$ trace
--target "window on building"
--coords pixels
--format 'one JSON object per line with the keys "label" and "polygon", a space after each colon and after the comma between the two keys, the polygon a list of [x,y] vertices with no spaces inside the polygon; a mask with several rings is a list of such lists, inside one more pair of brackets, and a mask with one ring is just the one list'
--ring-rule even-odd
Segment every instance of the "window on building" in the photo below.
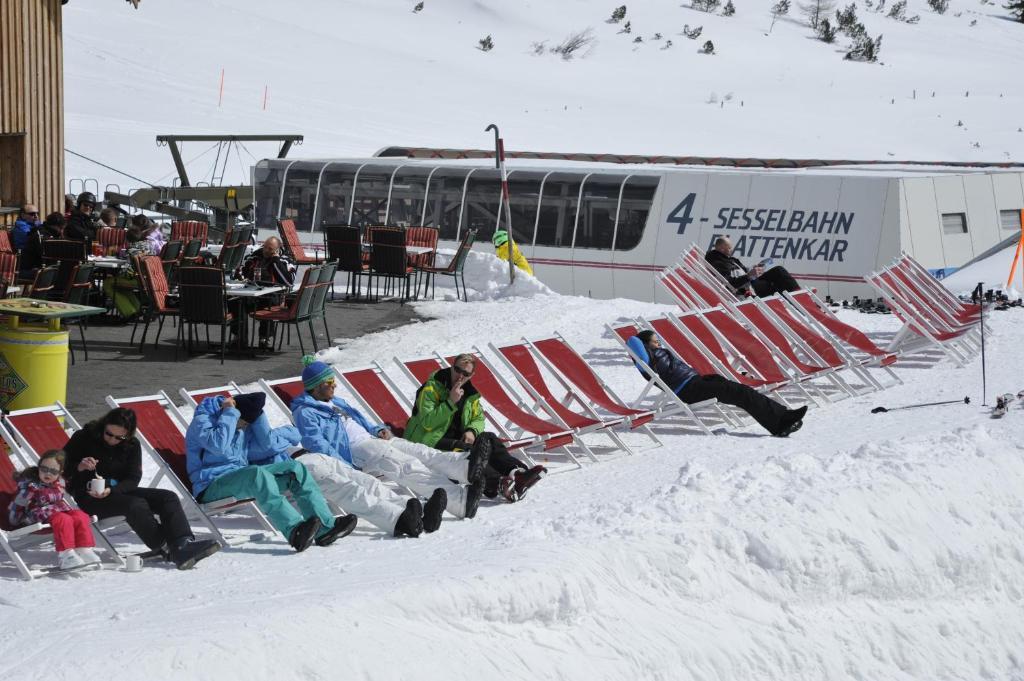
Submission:
{"label": "window on building", "polygon": [[965,213],[947,213],[941,215],[943,232],[950,235],[955,234],[963,234],[968,232],[967,222]]}
{"label": "window on building", "polygon": [[553,173],[547,179],[544,185],[537,228],[536,245],[542,246],[571,247],[572,237],[581,184],[583,176],[575,174]]}
{"label": "window on building", "polygon": [[582,200],[576,227],[574,248],[610,250],[613,242],[616,214],[621,186],[626,176],[614,176],[592,175],[584,184]]}
{"label": "window on building", "polygon": [[254,168],[253,177],[256,207],[255,218],[257,226],[264,229],[276,229],[275,220],[277,216],[277,209],[281,191],[281,184],[284,171],[284,165],[272,165],[266,161],[260,161]]}
{"label": "window on building", "polygon": [[471,229],[477,230],[476,240],[482,242],[490,240],[494,233],[498,218],[498,214],[501,209],[501,183],[498,171],[491,169],[478,171],[472,174],[466,188],[465,211],[461,229],[462,234]]}
{"label": "window on building", "polygon": [[341,225],[348,224],[352,197],[353,185],[358,164],[331,163],[324,169],[320,184],[320,195],[317,216],[320,225]]}
{"label": "window on building", "polygon": [[291,165],[286,172],[284,197],[279,217],[293,219],[298,231],[309,231],[313,222],[313,212],[320,173],[322,163],[296,162]]}
{"label": "window on building", "polygon": [[640,176],[635,176],[628,179],[622,189],[622,197],[619,213],[614,244],[614,251],[625,251],[633,249],[640,243],[659,183],[658,177]]}
{"label": "window on building", "polygon": [[1005,230],[1010,230],[1017,231],[1021,229],[1022,212],[1024,212],[1024,209],[1014,209],[1012,210],[1000,210],[999,215],[1001,228]]}
{"label": "window on building", "polygon": [[457,239],[460,212],[462,205],[462,198],[466,175],[471,171],[467,169],[450,168],[442,168],[435,171],[430,179],[426,199],[426,211],[422,226],[436,227],[439,231],[439,239],[453,241]]}
{"label": "window on building", "polygon": [[361,228],[384,224],[388,195],[393,168],[367,166],[362,168],[355,181],[355,189],[353,201],[353,212],[351,224]]}
{"label": "window on building", "polygon": [[[542,180],[545,173],[535,173],[524,171],[512,171],[508,176],[513,240],[521,246],[532,245]],[[505,218],[502,214],[500,224],[505,227]]]}
{"label": "window on building", "polygon": [[387,218],[388,224],[406,227],[411,226],[419,226],[422,219],[427,178],[432,168],[426,167],[407,167],[401,169],[395,174],[391,189],[391,196]]}

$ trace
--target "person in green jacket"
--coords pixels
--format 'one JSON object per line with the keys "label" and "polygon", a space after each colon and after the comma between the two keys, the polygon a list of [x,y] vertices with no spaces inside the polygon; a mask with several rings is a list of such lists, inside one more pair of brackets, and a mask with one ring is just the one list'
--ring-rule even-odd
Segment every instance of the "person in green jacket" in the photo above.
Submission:
{"label": "person in green jacket", "polygon": [[500,495],[510,502],[517,501],[548,472],[543,466],[530,467],[510,454],[505,446],[497,436],[485,430],[485,414],[480,402],[480,395],[471,381],[476,365],[476,358],[471,354],[460,354],[450,368],[437,369],[417,391],[412,413],[403,434],[405,439],[442,450],[457,451],[489,446],[490,454],[485,472],[484,495],[492,499]]}

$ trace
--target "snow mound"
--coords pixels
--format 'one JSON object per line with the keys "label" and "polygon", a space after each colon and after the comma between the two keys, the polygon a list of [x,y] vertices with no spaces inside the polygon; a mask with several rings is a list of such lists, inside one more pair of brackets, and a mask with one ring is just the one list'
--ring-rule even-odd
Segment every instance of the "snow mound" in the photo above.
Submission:
{"label": "snow mound", "polygon": [[1006,287],[1006,283],[1017,247],[1014,243],[984,259],[960,269],[941,281],[947,288],[958,295],[970,295],[979,282],[983,282],[986,289],[1004,290],[1013,299],[1020,298],[1024,287],[1024,281],[1022,273],[1024,269],[1024,263],[1018,263],[1017,273],[1010,287]]}
{"label": "snow mound", "polygon": [[[498,300],[516,297],[527,298],[540,295],[554,295],[553,291],[537,278],[517,268],[514,285],[509,285],[508,262],[498,258],[494,253],[474,250],[469,252],[465,265],[465,282],[468,289],[468,301],[475,302]],[[437,277],[437,295],[441,296],[441,289],[444,288],[443,299],[447,301],[456,301],[456,293],[453,279],[448,277]],[[446,262],[454,255],[454,251],[449,249],[438,249],[439,261]]]}

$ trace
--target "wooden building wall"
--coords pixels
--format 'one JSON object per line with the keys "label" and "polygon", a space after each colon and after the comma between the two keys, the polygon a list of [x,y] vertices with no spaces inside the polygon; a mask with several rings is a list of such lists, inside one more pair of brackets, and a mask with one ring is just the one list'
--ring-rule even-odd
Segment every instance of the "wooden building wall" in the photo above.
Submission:
{"label": "wooden building wall", "polygon": [[61,0],[1,0],[0,5],[0,205],[7,207],[30,201],[36,203],[43,214],[63,209],[64,179],[64,150],[62,20]]}

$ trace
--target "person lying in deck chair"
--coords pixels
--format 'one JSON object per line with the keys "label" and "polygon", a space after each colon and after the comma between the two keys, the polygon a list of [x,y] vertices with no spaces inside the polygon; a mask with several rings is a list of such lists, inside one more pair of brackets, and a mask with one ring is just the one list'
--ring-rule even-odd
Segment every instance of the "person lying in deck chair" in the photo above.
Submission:
{"label": "person lying in deck chair", "polygon": [[714,398],[723,403],[743,409],[774,436],[785,437],[800,429],[807,406],[791,410],[750,387],[715,374],[701,375],[667,349],[661,347],[660,339],[650,330],[645,330],[627,340],[628,347],[667,384],[684,403],[691,404]]}
{"label": "person lying in deck chair", "polygon": [[[359,519],[350,515],[333,517],[321,492],[305,467],[284,453],[299,441],[298,433],[290,426],[272,429],[263,411],[266,395],[261,392],[229,397],[217,396],[204,399],[197,408],[186,434],[187,467],[196,500],[210,502],[229,497],[241,499],[253,498],[275,528],[282,533],[297,552],[303,551],[315,542],[318,546],[328,546],[354,529]],[[289,492],[295,506],[284,496]]]}
{"label": "person lying in deck chair", "polygon": [[706,253],[705,258],[720,274],[728,280],[731,286],[739,292],[750,290],[759,297],[765,297],[784,291],[795,291],[800,289],[800,285],[784,267],[778,265],[765,270],[765,265],[770,263],[770,259],[759,263],[749,270],[736,258],[732,257],[733,247],[731,240],[727,237],[719,237],[715,239],[713,248]]}
{"label": "person lying in deck chair", "polygon": [[437,370],[417,391],[415,403],[404,434],[406,439],[444,450],[474,450],[484,446],[491,449],[485,474],[484,495],[492,499],[500,495],[510,503],[517,501],[548,472],[543,466],[530,467],[510,454],[497,435],[485,431],[485,416],[480,401],[480,395],[470,380],[475,369],[476,359],[472,354],[462,354],[457,357],[452,367]]}
{"label": "person lying in deck chair", "polygon": [[370,475],[376,475],[409,488],[414,494],[431,497],[426,504],[430,510],[423,524],[435,527],[440,522],[439,509],[443,508],[458,518],[473,518],[477,511],[483,487],[483,472],[487,464],[489,451],[484,449],[462,454],[441,451],[394,436],[385,425],[371,423],[361,412],[335,395],[334,373],[330,366],[307,355],[303,360],[306,365],[302,373],[304,392],[295,398],[290,405],[303,447],[310,451],[334,457]]}
{"label": "person lying in deck chair", "polygon": [[[80,509],[86,513],[101,518],[124,516],[128,524],[149,549],[151,554],[173,562],[180,569],[189,569],[197,562],[216,553],[221,547],[215,540],[195,540],[178,496],[169,490],[141,486],[142,468],[141,444],[136,437],[136,415],[132,409],[115,408],[99,419],[86,424],[82,429],[74,433],[65,446],[66,461],[64,471],[69,482],[68,487]],[[98,479],[104,488],[99,493],[89,486]]]}

